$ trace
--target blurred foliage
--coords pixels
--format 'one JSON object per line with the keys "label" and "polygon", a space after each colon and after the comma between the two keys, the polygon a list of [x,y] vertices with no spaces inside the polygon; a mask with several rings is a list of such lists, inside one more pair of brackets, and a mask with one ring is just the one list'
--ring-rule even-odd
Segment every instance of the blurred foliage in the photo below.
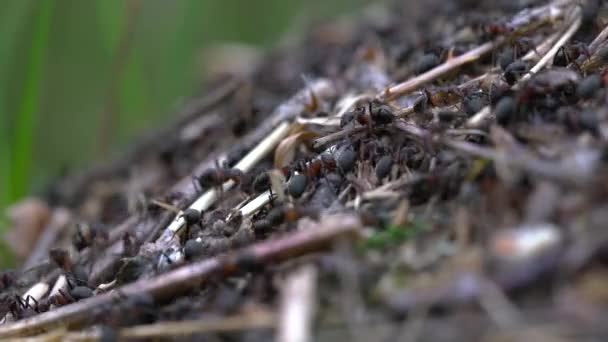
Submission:
{"label": "blurred foliage", "polygon": [[94,160],[105,159],[138,135],[169,120],[169,116],[184,98],[196,94],[201,83],[202,49],[218,42],[240,42],[266,48],[272,46],[286,31],[303,27],[315,20],[334,16],[355,6],[351,0],[300,0],[294,1],[274,0],[256,1],[240,0],[106,0],[90,1],[68,0],[3,0],[0,15],[0,135],[0,209],[28,194],[42,188],[65,170],[77,170]]}
{"label": "blurred foliage", "polygon": [[365,247],[369,249],[378,249],[380,250],[400,245],[404,242],[412,239],[424,232],[430,230],[429,226],[424,222],[420,221],[413,221],[404,226],[398,225],[389,225],[383,230],[375,232],[365,241]]}

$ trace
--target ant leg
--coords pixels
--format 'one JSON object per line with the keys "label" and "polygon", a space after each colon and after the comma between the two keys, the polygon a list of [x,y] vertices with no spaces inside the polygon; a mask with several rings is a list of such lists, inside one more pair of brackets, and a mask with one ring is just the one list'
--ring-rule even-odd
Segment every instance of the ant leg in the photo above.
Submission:
{"label": "ant leg", "polygon": [[[27,306],[31,308],[38,313],[40,312],[39,309],[39,303],[33,296],[29,295],[28,295],[26,302]],[[34,304],[34,307],[33,307],[29,304],[29,300],[31,299]]]}
{"label": "ant leg", "polygon": [[270,185],[268,186],[269,196],[269,204],[270,202],[271,206],[274,206],[274,201],[276,197],[275,196],[273,193],[272,186]]}
{"label": "ant leg", "polygon": [[26,304],[24,303],[24,299],[20,296],[19,295],[15,295],[16,300],[18,305],[22,307],[20,308],[26,308]]}
{"label": "ant leg", "polygon": [[173,265],[173,261],[170,258],[166,253],[166,252],[163,251],[161,254],[166,260],[168,265]]}
{"label": "ant leg", "polygon": [[74,286],[70,279],[70,277],[66,277],[66,282],[69,288],[72,289],[74,288]]}
{"label": "ant leg", "polygon": [[184,227],[187,227],[187,224],[184,224],[184,225],[180,227],[176,230],[174,231],[172,235],[171,240],[173,240]]}

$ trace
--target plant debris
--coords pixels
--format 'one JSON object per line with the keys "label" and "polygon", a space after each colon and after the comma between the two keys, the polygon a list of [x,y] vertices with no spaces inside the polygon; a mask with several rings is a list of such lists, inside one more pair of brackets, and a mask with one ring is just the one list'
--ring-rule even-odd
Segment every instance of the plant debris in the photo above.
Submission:
{"label": "plant debris", "polygon": [[122,159],[55,182],[40,202],[44,212],[14,226],[31,225],[23,244],[38,240],[23,268],[0,273],[0,337],[105,340],[140,338],[245,341],[362,340],[496,341],[511,340],[600,340],[608,334],[604,319],[608,306],[606,251],[608,247],[607,159],[608,9],[602,0],[506,1],[483,2],[430,0],[422,2],[396,1],[372,6],[353,17],[316,25],[299,46],[282,47],[260,59],[255,68],[219,74],[208,85],[209,93],[187,105],[177,122],[138,144]]}

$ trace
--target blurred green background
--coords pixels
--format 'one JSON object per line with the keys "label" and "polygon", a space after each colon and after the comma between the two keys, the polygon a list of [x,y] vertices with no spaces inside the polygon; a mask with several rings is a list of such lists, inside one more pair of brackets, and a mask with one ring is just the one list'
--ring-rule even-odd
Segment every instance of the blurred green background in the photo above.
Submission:
{"label": "blurred green background", "polygon": [[252,44],[265,49],[272,47],[285,32],[305,27],[316,21],[355,9],[352,0],[267,0],[263,1],[235,0],[2,0],[0,18],[0,209],[33,192],[41,189],[64,169],[74,170],[84,167],[92,161],[116,156],[120,148],[137,136],[166,122],[181,100],[200,92],[199,86],[205,80],[199,68],[203,64],[201,50],[219,42],[236,42]]}

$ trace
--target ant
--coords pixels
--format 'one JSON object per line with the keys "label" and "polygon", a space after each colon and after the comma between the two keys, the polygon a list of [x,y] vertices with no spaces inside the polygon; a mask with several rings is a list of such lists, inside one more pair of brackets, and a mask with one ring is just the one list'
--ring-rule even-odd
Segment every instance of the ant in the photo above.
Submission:
{"label": "ant", "polygon": [[382,103],[378,100],[367,101],[367,104],[358,106],[352,112],[348,112],[343,115],[340,124],[341,129],[354,120],[360,124],[371,128],[374,125],[384,125],[392,123],[395,118],[395,116],[390,106]]}
{"label": "ant", "polygon": [[[178,208],[170,204],[161,201],[155,200],[151,200],[151,204],[155,205],[179,215],[178,218],[183,218],[185,223],[184,226],[186,229],[186,239],[190,234],[190,229],[195,226],[200,224],[202,220],[202,215],[201,211],[193,208],[189,208],[183,211],[183,212]],[[172,238],[180,232],[181,228],[174,232]],[[125,247],[130,246],[132,246],[128,240],[129,244],[125,243]],[[131,240],[131,238],[123,236],[123,242],[125,238]],[[125,248],[125,252],[127,249]]]}
{"label": "ant", "polygon": [[72,280],[78,285],[85,285],[88,283],[89,277],[83,265],[78,265],[74,262],[70,256],[68,251],[58,248],[49,250],[49,256],[52,261],[60,268],[66,273],[66,277],[68,281]]}
{"label": "ant", "polygon": [[25,299],[18,295],[13,295],[13,296],[2,298],[2,310],[0,310],[3,314],[10,313],[15,320],[18,320],[31,317],[37,314],[36,308],[29,303],[31,299],[35,304],[35,299],[29,295]]}
{"label": "ant", "polygon": [[319,178],[323,173],[327,174],[333,172],[338,169],[345,173],[350,171],[354,165],[356,158],[356,153],[350,149],[346,149],[336,157],[327,152],[322,153],[320,156],[309,161],[301,161],[297,163],[295,167],[282,169],[286,176],[291,174],[287,186],[287,191],[292,197],[297,198],[301,197],[308,185],[308,181]]}
{"label": "ant", "polygon": [[591,57],[591,54],[587,47],[587,45],[582,42],[574,42],[561,47],[560,47],[555,56],[553,60],[553,65],[555,66],[566,67],[571,63],[575,66],[580,69],[577,61],[579,57],[583,56],[587,58]]}
{"label": "ant", "polygon": [[206,189],[214,187],[219,188],[220,192],[222,191],[222,186],[226,181],[231,180],[238,184],[240,184],[244,176],[243,172],[236,168],[229,168],[224,165],[223,167],[220,167],[218,162],[216,161],[216,168],[209,168],[205,170],[198,176],[194,177],[194,185],[196,189]]}
{"label": "ant", "polygon": [[11,270],[6,270],[8,271],[2,271],[2,273],[0,273],[0,291],[3,291],[14,286],[17,282],[17,274],[15,271]]}
{"label": "ant", "polygon": [[575,89],[580,77],[577,73],[571,70],[563,68],[554,68],[537,74],[527,82],[526,82],[518,93],[517,99],[519,104],[531,104],[538,101],[535,100],[549,97],[550,95],[567,96],[571,93],[575,93]]}
{"label": "ant", "polygon": [[439,65],[441,62],[440,58],[435,54],[433,53],[429,53],[420,57],[418,61],[416,63],[414,67],[414,73],[418,75],[419,75],[432,69]]}
{"label": "ant", "polygon": [[313,219],[317,219],[319,214],[316,210],[309,209],[304,207],[283,205],[284,206],[278,206],[269,211],[265,217],[254,222],[253,227],[254,231],[263,233],[268,231],[274,227],[284,223],[290,223],[298,221],[301,217],[312,217]]}

